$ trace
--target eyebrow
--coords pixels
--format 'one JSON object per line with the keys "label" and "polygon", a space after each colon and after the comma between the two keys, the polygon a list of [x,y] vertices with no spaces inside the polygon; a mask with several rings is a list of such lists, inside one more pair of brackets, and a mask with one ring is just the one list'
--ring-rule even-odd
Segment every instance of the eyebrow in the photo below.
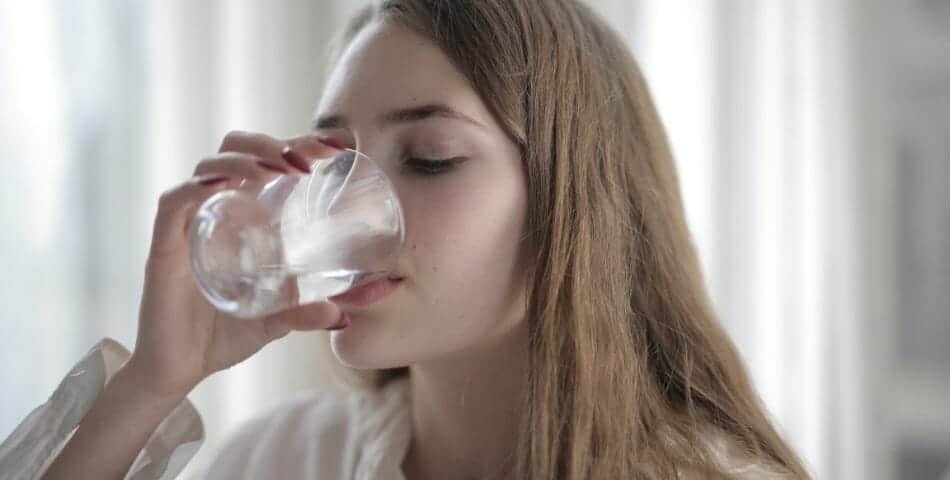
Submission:
{"label": "eyebrow", "polygon": [[[414,122],[436,117],[461,120],[479,127],[485,128],[483,124],[441,103],[428,104],[395,110],[381,114],[377,118],[377,123],[381,126]],[[343,128],[349,123],[345,116],[338,114],[321,116],[313,121],[313,130]]]}

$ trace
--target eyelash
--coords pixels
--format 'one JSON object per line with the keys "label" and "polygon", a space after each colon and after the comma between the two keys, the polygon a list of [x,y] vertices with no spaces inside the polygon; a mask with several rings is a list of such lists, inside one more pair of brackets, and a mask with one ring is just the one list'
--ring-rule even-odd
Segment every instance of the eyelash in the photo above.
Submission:
{"label": "eyelash", "polygon": [[409,157],[404,163],[405,166],[412,169],[416,173],[421,175],[432,176],[446,173],[454,169],[456,164],[462,159],[459,157],[444,159],[428,159],[417,157]]}
{"label": "eyelash", "polygon": [[[465,158],[461,157],[456,157],[444,159],[429,159],[418,157],[410,157],[405,160],[403,164],[405,168],[410,169],[416,174],[426,176],[433,176],[446,173],[454,169],[457,163],[459,163]],[[331,170],[337,170],[339,174],[344,174],[348,171],[353,160],[352,154],[347,156],[338,157],[324,168],[323,173],[325,174]]]}

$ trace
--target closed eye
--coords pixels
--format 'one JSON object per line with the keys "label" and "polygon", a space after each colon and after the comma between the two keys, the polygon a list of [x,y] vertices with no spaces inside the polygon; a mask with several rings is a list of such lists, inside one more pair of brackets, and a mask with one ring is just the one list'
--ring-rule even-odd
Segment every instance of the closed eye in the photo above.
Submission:
{"label": "closed eye", "polygon": [[465,157],[457,157],[445,159],[431,159],[416,157],[410,157],[405,161],[405,165],[416,173],[424,175],[435,175],[445,173],[454,169],[460,162],[464,161]]}

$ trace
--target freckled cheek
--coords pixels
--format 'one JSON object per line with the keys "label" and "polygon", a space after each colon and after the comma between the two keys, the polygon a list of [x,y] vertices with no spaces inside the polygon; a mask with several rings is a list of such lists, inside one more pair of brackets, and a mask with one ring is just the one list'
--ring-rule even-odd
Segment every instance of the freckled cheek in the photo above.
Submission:
{"label": "freckled cheek", "polygon": [[457,190],[439,195],[431,194],[425,197],[421,195],[403,202],[407,228],[406,245],[414,267],[418,273],[432,278],[443,277],[448,281],[458,281],[467,276],[481,274],[491,261],[499,243],[502,232],[501,224],[496,217],[505,213],[498,212],[499,206],[492,203],[491,195],[480,195],[476,192],[466,192]]}

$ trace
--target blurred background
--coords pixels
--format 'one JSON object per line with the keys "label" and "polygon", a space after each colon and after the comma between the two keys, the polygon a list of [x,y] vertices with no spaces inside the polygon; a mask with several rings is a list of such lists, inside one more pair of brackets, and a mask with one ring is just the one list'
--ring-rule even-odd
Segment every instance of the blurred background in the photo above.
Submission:
{"label": "blurred background", "polygon": [[[818,479],[950,479],[950,87],[950,0],[593,0],[589,2],[623,34],[643,67],[674,146],[689,218],[716,306],[744,357],[768,409]],[[100,338],[108,335],[133,348],[145,257],[159,193],[188,177],[199,158],[214,151],[229,129],[256,130],[283,136],[305,131],[321,89],[327,40],[363,1],[341,0],[122,0],[0,0],[0,262],[5,272],[0,278],[0,438],[5,438],[31,409],[44,401],[74,362]],[[325,382],[313,352],[323,336],[297,333],[269,347],[249,361],[207,380],[191,396],[204,416],[209,438],[187,471],[207,463],[222,438],[241,421],[279,402],[290,393]]]}

